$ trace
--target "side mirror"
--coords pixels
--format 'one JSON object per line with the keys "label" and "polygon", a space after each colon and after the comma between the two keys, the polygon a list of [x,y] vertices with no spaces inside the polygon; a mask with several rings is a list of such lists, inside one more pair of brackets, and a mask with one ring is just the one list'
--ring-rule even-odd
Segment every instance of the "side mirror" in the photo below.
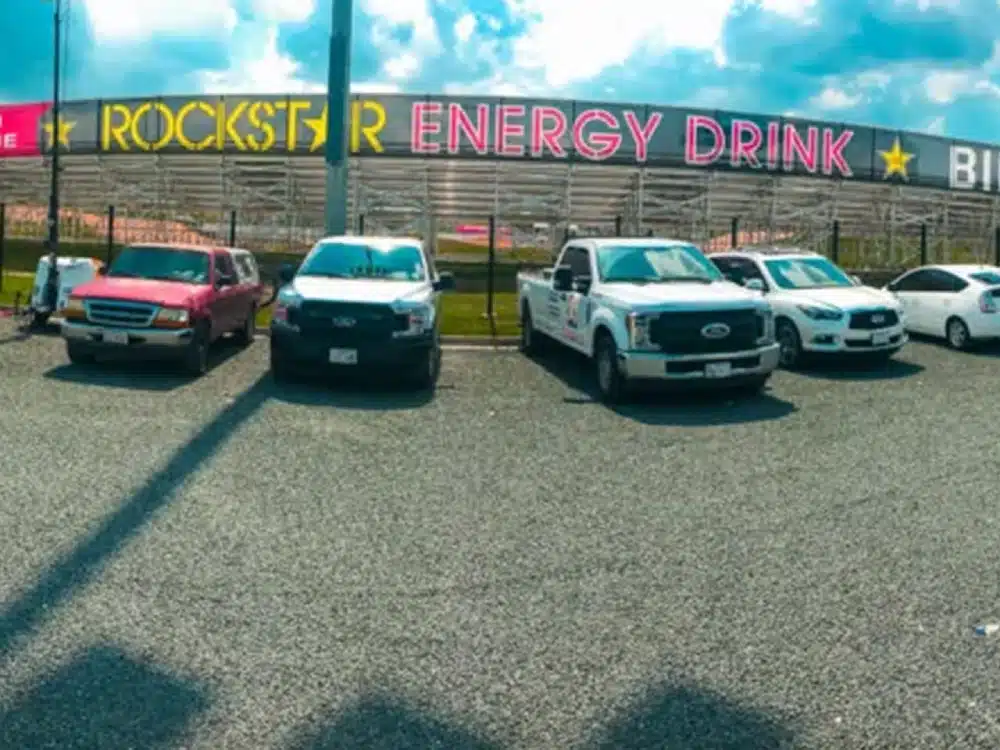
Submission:
{"label": "side mirror", "polygon": [[280,283],[283,285],[291,283],[294,278],[297,269],[291,264],[284,262],[279,269],[278,276]]}
{"label": "side mirror", "polygon": [[216,280],[215,284],[216,288],[222,288],[228,286],[232,286],[234,282],[234,277],[230,275],[224,275],[220,274],[216,276]]}
{"label": "side mirror", "polygon": [[96,272],[98,276],[107,276],[108,272],[108,267],[103,265],[98,267]]}
{"label": "side mirror", "polygon": [[450,272],[441,272],[437,280],[434,282],[433,287],[435,291],[447,291],[454,290],[456,286],[454,275]]}
{"label": "side mirror", "polygon": [[573,273],[571,267],[567,266],[560,266],[554,269],[553,278],[553,290],[561,292],[567,292],[572,290],[573,280]]}
{"label": "side mirror", "polygon": [[766,290],[763,281],[757,278],[751,278],[744,280],[743,285],[746,289],[762,293]]}
{"label": "side mirror", "polygon": [[858,286],[862,286],[863,284],[862,280],[857,276],[853,275],[849,277],[853,283]]}

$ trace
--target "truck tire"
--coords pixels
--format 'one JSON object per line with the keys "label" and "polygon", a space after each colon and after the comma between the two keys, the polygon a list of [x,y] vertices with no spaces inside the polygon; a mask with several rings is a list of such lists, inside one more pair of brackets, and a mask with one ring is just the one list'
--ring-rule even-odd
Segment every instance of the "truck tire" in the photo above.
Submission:
{"label": "truck tire", "polygon": [[626,376],[622,373],[618,365],[618,354],[616,345],[611,335],[601,331],[595,343],[594,361],[597,386],[602,401],[607,404],[618,404],[624,401],[628,392],[628,384]]}
{"label": "truck tire", "polygon": [[93,364],[96,360],[95,356],[90,352],[83,350],[76,342],[68,341],[66,345],[67,357],[73,365],[82,366]]}
{"label": "truck tire", "polygon": [[272,379],[277,382],[289,382],[292,378],[292,369],[282,357],[272,341],[269,350],[269,368]]}
{"label": "truck tire", "polygon": [[207,325],[199,324],[196,328],[191,340],[183,356],[182,365],[185,372],[195,377],[199,377],[208,371],[208,359],[210,344],[210,339]]}
{"label": "truck tire", "polygon": [[522,312],[521,318],[520,347],[521,352],[528,356],[534,356],[542,353],[544,346],[542,335],[534,328],[530,310],[526,304]]}
{"label": "truck tire", "polygon": [[420,363],[411,377],[411,382],[414,388],[421,391],[433,391],[436,387],[441,370],[442,354],[440,347],[436,345],[421,357]]}
{"label": "truck tire", "polygon": [[248,346],[254,342],[256,331],[256,318],[257,310],[256,306],[252,305],[247,317],[244,322],[236,333],[235,338],[239,345],[244,346]]}

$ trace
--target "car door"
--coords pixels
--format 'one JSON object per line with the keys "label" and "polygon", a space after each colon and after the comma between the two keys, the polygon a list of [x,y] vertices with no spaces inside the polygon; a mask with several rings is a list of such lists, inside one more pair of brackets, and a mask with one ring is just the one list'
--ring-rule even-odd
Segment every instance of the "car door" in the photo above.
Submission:
{"label": "car door", "polygon": [[564,293],[560,301],[559,329],[567,344],[582,351],[586,338],[584,333],[589,323],[590,305],[589,291],[593,281],[593,270],[590,250],[581,246],[569,246],[564,254],[563,265],[567,265],[573,270],[573,289]]}
{"label": "car door", "polygon": [[946,321],[958,310],[961,292],[965,290],[969,285],[967,281],[948,271],[941,269],[931,269],[929,285],[931,289],[923,293],[923,297],[921,301],[921,324],[926,334],[942,337],[946,335]]}
{"label": "car door", "polygon": [[889,284],[887,288],[899,301],[906,315],[906,330],[917,333],[926,333],[926,321],[927,313],[924,307],[927,302],[927,297],[931,292],[933,277],[928,269],[918,269],[902,276]]}
{"label": "car door", "polygon": [[214,253],[213,266],[213,277],[214,289],[211,307],[213,323],[213,337],[215,338],[236,329],[243,322],[242,318],[247,312],[240,307],[240,288],[232,259],[229,253],[223,250],[219,250]]}

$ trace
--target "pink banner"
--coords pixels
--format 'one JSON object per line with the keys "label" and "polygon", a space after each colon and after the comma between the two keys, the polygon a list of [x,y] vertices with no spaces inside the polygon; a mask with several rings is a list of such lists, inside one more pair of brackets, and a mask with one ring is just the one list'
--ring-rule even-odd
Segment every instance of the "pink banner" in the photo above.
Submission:
{"label": "pink banner", "polygon": [[39,156],[42,152],[43,143],[40,137],[41,130],[40,126],[42,117],[51,106],[48,102],[16,105],[0,105],[0,159],[7,158]]}

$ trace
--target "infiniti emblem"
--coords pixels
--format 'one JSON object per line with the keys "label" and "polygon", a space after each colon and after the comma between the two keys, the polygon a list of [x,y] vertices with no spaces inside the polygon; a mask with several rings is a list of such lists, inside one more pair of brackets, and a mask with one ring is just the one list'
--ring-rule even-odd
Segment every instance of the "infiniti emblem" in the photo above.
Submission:
{"label": "infiniti emblem", "polygon": [[703,327],[700,332],[703,337],[710,339],[721,339],[726,337],[730,334],[731,330],[729,326],[720,322],[709,324]]}
{"label": "infiniti emblem", "polygon": [[343,328],[349,328],[355,326],[356,322],[355,318],[345,317],[337,317],[332,319],[332,323],[334,327]]}

